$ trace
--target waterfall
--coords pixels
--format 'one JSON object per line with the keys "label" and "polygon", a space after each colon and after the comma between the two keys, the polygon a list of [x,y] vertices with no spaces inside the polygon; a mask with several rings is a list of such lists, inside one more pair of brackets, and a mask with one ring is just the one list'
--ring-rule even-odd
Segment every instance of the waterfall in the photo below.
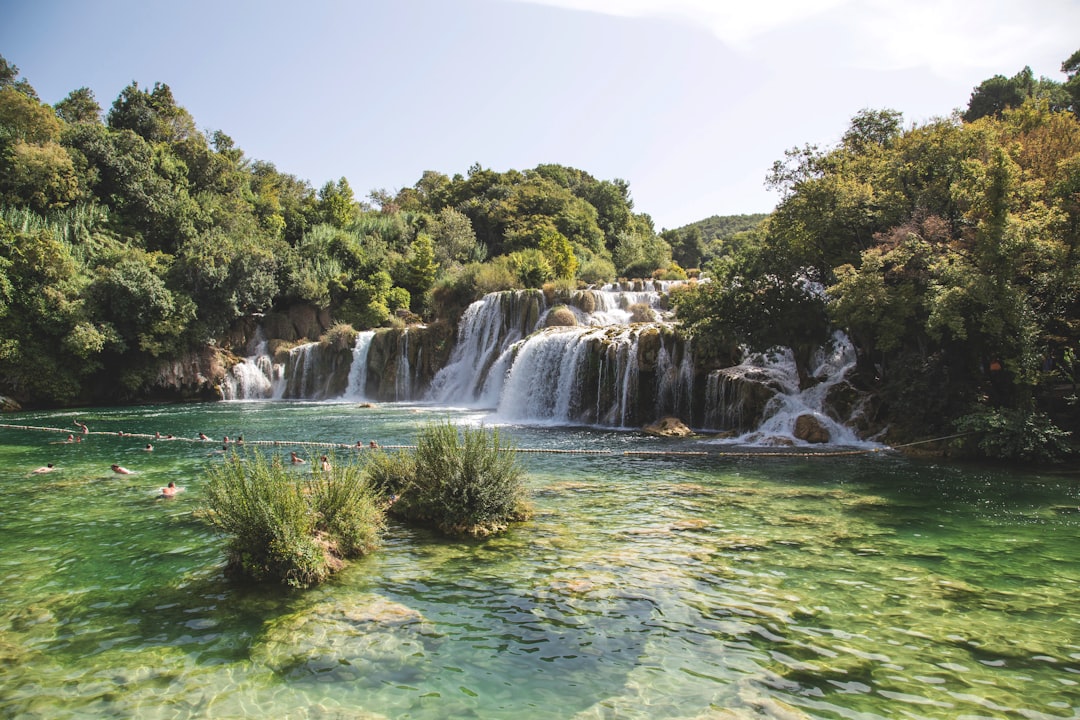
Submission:
{"label": "waterfall", "polygon": [[[705,395],[706,408],[704,418],[707,427],[733,429],[742,433],[734,441],[750,443],[795,442],[795,426],[799,417],[809,415],[828,431],[832,443],[848,445],[865,445],[850,428],[837,421],[825,412],[825,402],[830,390],[843,380],[856,361],[855,350],[847,336],[837,331],[829,346],[818,351],[812,376],[819,381],[804,390],[800,388],[794,359],[789,349],[781,348],[766,353],[748,354],[739,366],[712,372],[708,377]],[[746,411],[756,402],[751,393],[765,387],[770,395],[759,415],[747,416]]]}
{"label": "waterfall", "polygon": [[435,374],[429,394],[430,398],[438,402],[473,404],[479,399],[490,369],[507,348],[537,329],[546,304],[542,292],[533,290],[490,293],[467,308],[459,323],[458,339],[447,364]]}
{"label": "waterfall", "polygon": [[394,388],[396,401],[406,401],[412,399],[412,370],[409,360],[409,345],[408,338],[410,329],[406,328],[401,333],[398,349]]}
{"label": "waterfall", "polygon": [[[512,347],[506,352],[514,358],[500,387],[490,386],[488,392],[497,392],[499,397],[497,416],[504,419],[564,423],[573,421],[581,405],[579,393],[581,389],[579,368],[587,356],[588,341],[601,334],[602,330],[577,328],[549,328],[534,334]],[[494,377],[493,382],[497,384],[500,378]]]}
{"label": "waterfall", "polygon": [[222,383],[222,396],[224,400],[265,399],[278,396],[282,388],[283,368],[274,363],[268,352],[268,343],[260,326],[250,344],[249,354],[230,368]]}
{"label": "waterfall", "polygon": [[352,362],[349,373],[347,390],[344,397],[360,400],[367,399],[367,370],[368,356],[372,341],[375,335],[374,331],[364,331],[358,333],[352,353]]}

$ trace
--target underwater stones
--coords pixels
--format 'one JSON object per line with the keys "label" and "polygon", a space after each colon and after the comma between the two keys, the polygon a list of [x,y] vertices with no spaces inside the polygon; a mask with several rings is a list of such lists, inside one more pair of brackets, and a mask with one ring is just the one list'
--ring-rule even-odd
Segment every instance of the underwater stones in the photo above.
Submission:
{"label": "underwater stones", "polygon": [[828,443],[831,438],[829,431],[815,416],[808,414],[802,414],[796,420],[793,435],[798,439],[802,440],[809,443]]}
{"label": "underwater stones", "polygon": [[364,596],[352,603],[340,603],[330,600],[318,603],[305,610],[274,620],[266,626],[262,639],[252,647],[252,659],[278,673],[297,678],[312,677],[323,679],[356,679],[369,678],[376,673],[381,675],[414,665],[417,657],[426,654],[431,632],[419,611],[387,599],[375,596]]}
{"label": "underwater stones", "polygon": [[673,438],[683,438],[693,436],[694,432],[682,422],[679,418],[668,416],[643,427],[642,431],[647,434],[658,437]]}

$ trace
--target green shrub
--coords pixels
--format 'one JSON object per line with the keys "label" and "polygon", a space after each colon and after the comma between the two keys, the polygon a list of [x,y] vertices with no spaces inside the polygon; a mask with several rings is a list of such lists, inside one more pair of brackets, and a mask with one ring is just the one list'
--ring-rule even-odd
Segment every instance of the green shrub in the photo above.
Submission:
{"label": "green shrub", "polygon": [[395,496],[391,512],[407,519],[431,525],[449,535],[488,535],[505,529],[511,522],[527,519],[528,511],[524,501],[523,470],[517,461],[512,447],[501,441],[497,432],[483,429],[457,428],[448,422],[426,426],[419,436],[416,449],[412,455],[377,453],[365,469],[370,485],[387,496]]}
{"label": "green shrub", "polygon": [[330,472],[317,471],[311,477],[286,470],[277,458],[269,461],[262,454],[254,453],[246,456],[232,455],[209,471],[206,492],[206,517],[215,528],[229,536],[227,572],[259,581],[277,581],[295,587],[306,587],[326,579],[334,571],[343,566],[345,560],[363,555],[376,547],[383,516],[360,468],[353,466],[334,467]]}
{"label": "green shrub", "polygon": [[351,349],[355,344],[358,332],[350,325],[346,323],[337,323],[329,328],[320,339],[320,343],[325,346],[337,350],[342,350]]}
{"label": "green shrub", "polygon": [[1061,462],[1073,452],[1068,444],[1069,432],[1059,429],[1046,414],[1013,409],[996,408],[985,410],[962,417],[956,422],[957,430],[973,432],[979,453],[988,458],[1033,462]]}

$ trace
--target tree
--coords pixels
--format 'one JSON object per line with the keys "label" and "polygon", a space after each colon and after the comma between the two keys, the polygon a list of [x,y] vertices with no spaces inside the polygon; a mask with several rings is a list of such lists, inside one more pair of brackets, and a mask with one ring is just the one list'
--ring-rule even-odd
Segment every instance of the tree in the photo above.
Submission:
{"label": "tree", "polygon": [[13,64],[11,64],[0,54],[0,89],[10,88],[35,100],[39,99],[35,90],[25,78],[19,78],[19,68]]}
{"label": "tree", "polygon": [[409,253],[405,263],[405,279],[404,286],[411,292],[414,299],[421,298],[433,284],[438,272],[438,265],[435,260],[434,247],[430,236],[424,233],[419,233],[411,245]]}
{"label": "tree", "polygon": [[118,130],[126,129],[131,130],[150,143],[181,141],[197,133],[194,121],[186,110],[176,104],[171,89],[163,83],[155,83],[153,90],[147,92],[139,89],[137,81],[124,88],[110,110],[107,117],[109,127]]}
{"label": "tree", "polygon": [[65,98],[56,104],[54,108],[57,116],[68,123],[95,123],[99,124],[103,121],[101,117],[102,109],[96,100],[92,91],[85,86],[69,93]]}
{"label": "tree", "polygon": [[739,346],[758,353],[780,347],[789,347],[793,350],[799,377],[804,386],[809,380],[813,353],[829,341],[830,329],[825,310],[825,296],[820,287],[810,280],[805,269],[792,264],[777,248],[764,245],[747,248],[737,255],[712,264],[709,269],[711,281],[693,286],[671,296],[682,326],[694,339],[695,349],[707,356],[729,360]]}
{"label": "tree", "polygon": [[1080,50],[1078,50],[1062,63],[1061,71],[1067,75],[1067,79],[1063,86],[1065,90],[1071,98],[1071,108],[1074,114],[1080,115]]}
{"label": "tree", "polygon": [[543,233],[540,239],[538,248],[550,264],[556,278],[573,279],[578,266],[578,261],[574,254],[573,248],[567,238],[556,230],[550,230]]}
{"label": "tree", "polygon": [[342,177],[336,183],[328,181],[319,191],[317,209],[322,222],[341,228],[346,227],[356,219],[358,208],[351,188],[346,178]]}
{"label": "tree", "polygon": [[882,147],[889,147],[900,134],[902,123],[902,113],[889,109],[877,110],[863,109],[852,118],[849,128],[842,138],[842,144],[852,150],[857,152],[871,145],[876,145]]}

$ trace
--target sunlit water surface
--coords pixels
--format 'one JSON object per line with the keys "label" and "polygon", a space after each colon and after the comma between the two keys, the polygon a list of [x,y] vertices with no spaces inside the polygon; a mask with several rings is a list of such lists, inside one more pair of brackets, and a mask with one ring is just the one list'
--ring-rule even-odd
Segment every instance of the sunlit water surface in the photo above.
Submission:
{"label": "sunlit water surface", "polygon": [[[822,458],[741,456],[736,448],[591,430],[503,427],[500,432],[523,448],[610,450],[610,455],[522,454],[536,518],[493,540],[454,541],[391,522],[381,548],[324,586],[304,592],[237,586],[222,579],[223,541],[191,514],[200,506],[204,468],[221,460],[221,442],[155,441],[152,453],[142,438],[92,435],[80,444],[53,444],[64,435],[0,428],[0,715],[23,718],[105,717],[476,718],[987,718],[1074,718],[1080,715],[1080,561],[1080,478],[1068,472],[1026,472],[915,462],[887,453]],[[73,428],[76,416],[98,431],[296,441],[409,443],[428,421],[480,422],[481,415],[442,408],[286,403],[222,403],[7,415],[4,423]],[[708,457],[624,455],[624,450],[710,450]],[[170,479],[187,489],[172,501],[155,497]],[[312,453],[320,450],[285,444],[267,451]],[[42,476],[29,472],[51,461],[58,469]],[[110,472],[112,462],[136,471],[127,477]],[[334,461],[345,462],[359,454],[339,449]]]}

